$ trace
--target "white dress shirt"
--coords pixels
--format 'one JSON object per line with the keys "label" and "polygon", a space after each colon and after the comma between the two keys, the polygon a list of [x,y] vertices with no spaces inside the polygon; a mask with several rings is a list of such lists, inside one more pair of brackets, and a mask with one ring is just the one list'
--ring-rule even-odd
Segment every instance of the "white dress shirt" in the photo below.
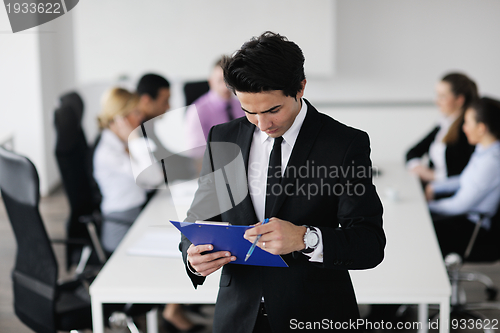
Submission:
{"label": "white dress shirt", "polygon": [[[266,217],[264,216],[265,212],[266,190],[269,161],[271,151],[274,143],[274,139],[270,137],[264,132],[260,131],[257,126],[254,132],[249,155],[248,180],[249,192],[252,200],[256,215],[259,221],[263,221]],[[282,135],[283,141],[281,145],[282,155],[282,170],[285,170],[301,127],[307,114],[307,104],[301,99],[302,106],[291,127]],[[323,262],[323,244],[320,230],[316,228],[319,235],[320,243],[313,253],[305,254],[310,257],[310,261]]]}
{"label": "white dress shirt", "polygon": [[[443,141],[451,126],[458,117],[458,114],[453,114],[453,115],[441,117],[439,124],[440,128],[435,137],[429,148],[428,155],[433,164],[433,167],[435,180],[443,180],[447,178],[446,148],[446,145]],[[410,170],[416,166],[421,164],[421,158],[413,158],[407,162],[407,168]]]}
{"label": "white dress shirt", "polygon": [[[475,223],[479,218],[479,213],[491,217],[496,213],[500,200],[500,142],[496,141],[488,147],[478,144],[469,162],[463,171],[461,175],[454,176],[444,180],[432,182],[432,186],[435,194],[456,193],[451,197],[429,202],[429,208],[432,212],[447,215],[453,215],[468,214],[468,218]],[[490,229],[490,221],[487,217],[483,225],[486,229]]]}
{"label": "white dress shirt", "polygon": [[[130,140],[128,145],[129,153],[126,150],[126,144],[120,140],[116,134],[108,129],[104,129],[101,135],[101,138],[95,150],[93,163],[94,169],[94,177],[99,187],[102,194],[102,198],[101,209],[104,215],[115,212],[123,211],[140,206],[146,201],[147,188],[153,188],[164,180],[160,169],[152,167],[145,177],[140,176],[144,184],[136,185],[136,179],[140,172],[149,167],[152,163],[150,155],[144,138],[137,138]],[[155,149],[153,140],[148,140],[151,150]]]}

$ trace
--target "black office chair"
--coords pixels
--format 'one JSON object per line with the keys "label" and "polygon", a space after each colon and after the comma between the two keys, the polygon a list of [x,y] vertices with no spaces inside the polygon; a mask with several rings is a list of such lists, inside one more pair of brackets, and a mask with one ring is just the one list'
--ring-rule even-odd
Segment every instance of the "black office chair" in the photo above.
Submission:
{"label": "black office chair", "polygon": [[[498,290],[489,277],[484,274],[478,272],[464,271],[462,267],[464,263],[494,263],[500,260],[500,209],[491,219],[491,226],[490,231],[479,236],[481,226],[484,222],[485,216],[481,216],[480,220],[475,227],[468,245],[463,254],[451,253],[445,257],[445,262],[449,276],[452,289],[451,302],[451,315],[461,318],[467,318],[484,320],[488,319],[477,310],[500,310],[500,302],[495,302]],[[482,283],[486,286],[487,301],[471,303],[466,301],[466,296],[461,283],[463,281],[474,281]],[[484,329],[485,332],[494,332],[490,329]]]}
{"label": "black office chair", "polygon": [[[88,292],[88,285],[95,276],[95,272],[86,272],[72,280],[64,282],[58,282],[58,267],[54,252],[38,209],[39,199],[39,179],[36,169],[30,160],[0,147],[0,190],[18,245],[15,267],[12,273],[15,313],[22,322],[38,333],[54,333],[58,331],[66,331],[92,328],[90,296]],[[153,305],[109,304],[104,307],[104,316],[110,320],[106,323],[119,327],[127,327],[131,333],[139,332],[131,317],[149,311]]]}
{"label": "black office chair", "polygon": [[12,274],[15,313],[21,321],[36,332],[41,333],[55,333],[58,329],[63,331],[91,328],[90,297],[82,281],[76,280],[64,283],[58,283],[58,268],[56,258],[38,209],[39,199],[39,180],[37,172],[33,164],[26,158],[13,153],[0,147],[0,188],[7,212],[10,221],[17,241],[17,252],[15,265]]}
{"label": "black office chair", "polygon": [[209,86],[208,81],[198,81],[194,82],[187,82],[184,86],[184,90],[185,100],[186,106],[192,105],[194,101],[204,94],[209,91]]}
{"label": "black office chair", "polygon": [[82,271],[91,253],[94,253],[90,260],[95,263],[103,264],[107,258],[100,244],[98,235],[99,231],[101,194],[92,174],[92,151],[89,147],[81,124],[84,110],[84,105],[82,99],[75,91],[61,96],[60,105],[55,111],[54,120],[57,136],[55,152],[56,158],[70,205],[71,212],[66,225],[67,238],[74,241],[78,240],[80,244],[70,245],[66,247],[67,270],[73,264],[78,263],[77,270],[78,274]]}

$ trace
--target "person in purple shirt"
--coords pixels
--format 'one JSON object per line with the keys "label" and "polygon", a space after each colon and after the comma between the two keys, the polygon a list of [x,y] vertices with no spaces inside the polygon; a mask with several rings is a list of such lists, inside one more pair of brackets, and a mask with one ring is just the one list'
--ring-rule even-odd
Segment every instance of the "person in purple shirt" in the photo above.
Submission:
{"label": "person in purple shirt", "polygon": [[[188,133],[189,147],[200,147],[205,145],[210,129],[215,125],[227,122],[240,117],[244,117],[244,112],[241,108],[240,102],[227,87],[224,81],[221,63],[222,59],[219,59],[213,68],[208,81],[210,89],[208,92],[198,98],[192,105],[188,107],[186,118]],[[200,160],[203,156],[204,148],[197,150],[193,150],[195,156],[192,157]]]}

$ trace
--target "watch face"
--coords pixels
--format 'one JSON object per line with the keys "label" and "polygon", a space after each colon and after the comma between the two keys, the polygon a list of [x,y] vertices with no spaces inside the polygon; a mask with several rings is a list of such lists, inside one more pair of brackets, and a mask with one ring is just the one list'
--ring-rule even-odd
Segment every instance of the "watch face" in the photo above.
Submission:
{"label": "watch face", "polygon": [[319,237],[316,231],[309,231],[307,237],[307,247],[312,248],[318,247],[317,246],[319,242]]}

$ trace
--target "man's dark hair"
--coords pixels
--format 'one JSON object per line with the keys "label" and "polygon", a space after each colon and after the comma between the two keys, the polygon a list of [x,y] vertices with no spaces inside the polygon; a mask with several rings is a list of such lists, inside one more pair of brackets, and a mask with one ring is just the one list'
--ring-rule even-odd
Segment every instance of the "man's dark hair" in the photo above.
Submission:
{"label": "man's dark hair", "polygon": [[141,95],[148,94],[152,99],[156,99],[158,95],[159,90],[162,88],[170,88],[170,84],[168,80],[161,76],[156,74],[149,73],[142,76],[137,85],[137,94]]}
{"label": "man's dark hair", "polygon": [[242,92],[257,93],[265,91],[278,90],[282,90],[285,96],[295,97],[297,93],[302,90],[301,82],[305,79],[304,68],[304,64],[305,58],[299,46],[285,37],[275,33],[268,31],[258,37],[254,37],[243,45],[240,50],[236,51],[231,57],[224,57],[221,66],[224,72],[224,78],[227,85],[233,92],[238,91]]}

